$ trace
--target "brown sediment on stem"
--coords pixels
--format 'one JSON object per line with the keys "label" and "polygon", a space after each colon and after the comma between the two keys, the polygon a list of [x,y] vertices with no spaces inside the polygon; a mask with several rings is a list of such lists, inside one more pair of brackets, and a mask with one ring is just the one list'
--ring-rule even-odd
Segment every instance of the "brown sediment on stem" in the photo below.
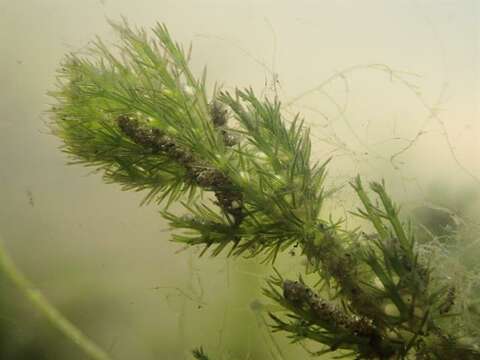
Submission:
{"label": "brown sediment on stem", "polygon": [[204,189],[213,191],[217,200],[216,202],[224,212],[232,216],[235,224],[239,224],[244,216],[242,209],[243,207],[243,196],[241,192],[233,190],[234,186],[228,177],[221,172],[196,158],[192,153],[178,145],[174,140],[159,129],[151,127],[130,116],[122,115],[115,120],[122,133],[135,143],[142,146],[150,151],[152,155],[159,154],[164,155],[183,166],[186,171],[188,179],[187,180]]}
{"label": "brown sediment on stem", "polygon": [[359,336],[371,336],[377,331],[370,319],[355,317],[347,314],[336,307],[319,296],[303,283],[296,281],[285,280],[283,284],[283,293],[286,300],[295,307],[305,307],[310,310],[312,315],[321,322],[326,324],[330,327],[350,332],[354,335]]}
{"label": "brown sediment on stem", "polygon": [[[351,336],[351,339],[359,339],[359,343],[366,344],[364,351],[377,358],[384,359],[394,353],[394,349],[388,339],[382,337],[381,333],[373,323],[371,319],[348,314],[319,296],[307,286],[300,282],[287,280],[283,282],[283,296],[287,301],[295,310],[306,313],[311,322],[324,328]],[[356,342],[350,340],[349,342]]]}
{"label": "brown sediment on stem", "polygon": [[315,264],[322,271],[328,276],[331,276],[336,282],[343,295],[349,300],[350,304],[356,312],[361,315],[369,318],[374,322],[376,326],[384,327],[384,314],[379,307],[360,285],[361,282],[357,273],[358,269],[353,260],[354,258],[350,252],[342,247],[334,232],[325,230],[323,239],[318,245],[312,241],[308,241],[304,246],[304,252],[310,262]]}
{"label": "brown sediment on stem", "polygon": [[227,127],[228,117],[228,110],[218,101],[214,100],[210,105],[210,117],[214,126],[220,133],[222,137],[224,144],[228,147],[233,146],[239,142],[238,137],[234,135],[230,130],[229,132]]}

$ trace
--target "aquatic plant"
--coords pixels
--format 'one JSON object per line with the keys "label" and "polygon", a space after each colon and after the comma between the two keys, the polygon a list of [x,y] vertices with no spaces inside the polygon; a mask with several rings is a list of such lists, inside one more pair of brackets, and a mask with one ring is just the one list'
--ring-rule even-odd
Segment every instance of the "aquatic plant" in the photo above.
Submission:
{"label": "aquatic plant", "polygon": [[[236,89],[230,92],[216,89],[210,95],[206,85],[206,71],[198,78],[188,66],[190,51],[173,41],[166,27],[158,23],[151,37],[143,29],[134,29],[124,22],[112,24],[120,38],[119,46],[112,51],[98,38],[90,48],[88,55],[68,54],[59,69],[57,89],[51,95],[57,100],[52,109],[52,130],[63,142],[63,150],[78,163],[93,167],[102,172],[106,182],[120,184],[123,190],[146,191],[144,203],[157,203],[173,229],[173,240],[183,245],[201,247],[201,254],[258,257],[273,264],[279,254],[296,247],[306,259],[305,273],[318,280],[309,284],[302,278],[286,279],[277,271],[265,282],[264,294],[284,310],[270,314],[272,331],[284,332],[295,342],[307,340],[320,346],[313,354],[318,356],[332,352],[361,359],[480,359],[478,331],[462,325],[468,300],[457,301],[460,290],[457,283],[439,274],[417,239],[414,227],[400,217],[399,207],[392,201],[383,182],[373,182],[366,187],[358,176],[351,183],[361,206],[351,213],[366,223],[364,229],[348,230],[342,221],[323,216],[325,199],[331,194],[325,186],[327,163],[316,163],[312,157],[309,131],[299,114],[292,119],[285,117],[281,101],[257,96],[252,89]],[[183,215],[174,214],[167,206],[179,201],[185,209]],[[208,359],[200,347],[192,353],[198,359]],[[93,359],[101,359],[103,355],[90,354]]]}

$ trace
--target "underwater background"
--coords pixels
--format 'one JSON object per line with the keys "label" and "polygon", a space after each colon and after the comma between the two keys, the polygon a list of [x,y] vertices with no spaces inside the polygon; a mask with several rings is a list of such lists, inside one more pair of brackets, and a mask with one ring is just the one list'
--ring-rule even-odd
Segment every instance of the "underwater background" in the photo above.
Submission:
{"label": "underwater background", "polygon": [[[480,103],[480,5],[476,0],[442,1],[313,1],[219,0],[131,1],[123,0],[83,1],[40,0],[0,1],[0,237],[21,269],[61,311],[116,359],[191,359],[190,350],[201,345],[216,359],[288,359],[309,357],[300,345],[289,345],[285,335],[268,332],[268,303],[259,293],[272,267],[252,260],[198,257],[199,251],[169,242],[169,230],[155,205],[140,207],[142,193],[121,192],[119,186],[103,184],[101,175],[81,166],[67,166],[68,157],[59,150],[60,141],[49,133],[47,111],[53,101],[46,93],[55,87],[55,72],[66,52],[81,52],[96,35],[110,43],[116,41],[107,20],[118,20],[123,16],[133,25],[149,28],[158,21],[166,24],[173,37],[182,44],[193,44],[192,67],[199,75],[205,64],[212,89],[215,81],[225,89],[250,86],[269,96],[279,96],[293,116],[299,110],[312,128],[314,151],[318,161],[333,157],[329,167],[329,186],[342,188],[326,207],[337,217],[345,216],[357,205],[350,191],[341,187],[358,173],[369,180],[384,178],[393,196],[406,210],[441,232],[458,218],[478,225],[480,205],[480,123],[478,107]],[[83,355],[47,324],[0,274],[0,359],[84,359]],[[296,276],[303,262],[297,254],[287,254],[276,264],[287,275]],[[480,246],[473,247],[463,261],[474,261],[480,250]]]}

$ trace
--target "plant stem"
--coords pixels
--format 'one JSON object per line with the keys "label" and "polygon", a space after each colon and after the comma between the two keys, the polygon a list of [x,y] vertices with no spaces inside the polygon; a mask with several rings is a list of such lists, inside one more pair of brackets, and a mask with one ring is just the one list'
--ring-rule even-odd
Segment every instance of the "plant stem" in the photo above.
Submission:
{"label": "plant stem", "polygon": [[0,269],[24,295],[30,302],[34,308],[44,315],[52,325],[58,329],[63,335],[76,345],[92,360],[111,360],[111,357],[94,343],[58,311],[28,279],[22,274],[8,254],[0,240]]}

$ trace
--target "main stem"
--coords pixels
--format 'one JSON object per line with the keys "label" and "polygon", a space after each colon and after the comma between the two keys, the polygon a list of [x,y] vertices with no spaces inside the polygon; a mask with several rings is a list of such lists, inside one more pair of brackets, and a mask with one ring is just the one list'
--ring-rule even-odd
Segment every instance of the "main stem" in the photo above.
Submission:
{"label": "main stem", "polygon": [[60,331],[66,337],[75,344],[92,360],[111,360],[110,356],[93,342],[79,329],[63,316],[23,274],[16,266],[8,254],[0,240],[0,269],[24,295],[36,309],[46,317],[50,323]]}

